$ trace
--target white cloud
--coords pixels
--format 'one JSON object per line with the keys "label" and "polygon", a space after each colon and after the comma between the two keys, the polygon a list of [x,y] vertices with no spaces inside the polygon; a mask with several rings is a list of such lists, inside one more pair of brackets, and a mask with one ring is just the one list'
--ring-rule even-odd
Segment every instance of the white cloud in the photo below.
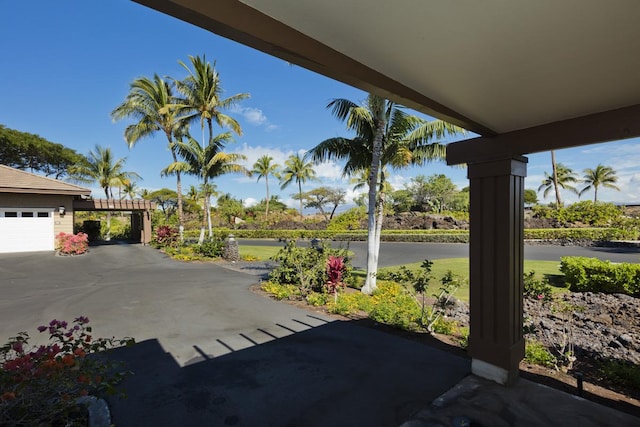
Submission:
{"label": "white cloud", "polygon": [[314,166],[317,178],[322,179],[334,181],[342,180],[342,169],[339,165],[334,162],[324,162]]}
{"label": "white cloud", "polygon": [[271,132],[278,129],[278,126],[270,122],[267,117],[262,110],[258,108],[248,107],[244,107],[234,106],[231,111],[235,113],[240,114],[250,125],[258,127],[264,126],[266,132]]}
{"label": "white cloud", "polygon": [[249,197],[245,199],[244,198],[243,205],[246,209],[247,208],[255,205],[258,204],[258,200],[254,198],[250,197]]}

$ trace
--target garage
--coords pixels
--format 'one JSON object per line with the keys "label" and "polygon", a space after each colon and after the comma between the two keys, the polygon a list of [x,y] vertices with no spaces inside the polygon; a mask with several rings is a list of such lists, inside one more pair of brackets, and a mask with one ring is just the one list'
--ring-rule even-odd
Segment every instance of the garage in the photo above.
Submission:
{"label": "garage", "polygon": [[61,232],[68,233],[73,233],[74,202],[90,196],[92,190],[58,180],[30,173],[0,164],[0,254],[39,251],[53,251],[55,247],[55,236]]}
{"label": "garage", "polygon": [[54,233],[53,208],[29,209],[18,210],[13,208],[5,209],[0,208],[0,240],[0,253],[22,252],[33,251],[47,251],[54,250]]}

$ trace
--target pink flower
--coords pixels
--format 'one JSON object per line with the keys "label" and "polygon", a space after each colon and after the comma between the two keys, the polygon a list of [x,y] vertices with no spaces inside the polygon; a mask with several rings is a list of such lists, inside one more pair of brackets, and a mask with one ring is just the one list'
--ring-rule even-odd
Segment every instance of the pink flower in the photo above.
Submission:
{"label": "pink flower", "polygon": [[46,326],[40,326],[36,329],[40,332],[43,332],[48,329],[47,328]]}

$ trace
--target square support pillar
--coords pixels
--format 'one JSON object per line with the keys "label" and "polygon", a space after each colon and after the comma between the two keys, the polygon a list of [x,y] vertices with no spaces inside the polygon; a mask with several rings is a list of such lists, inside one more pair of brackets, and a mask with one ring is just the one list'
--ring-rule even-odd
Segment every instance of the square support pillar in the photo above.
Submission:
{"label": "square support pillar", "polygon": [[141,243],[147,245],[151,242],[152,238],[152,233],[151,214],[149,210],[146,210],[141,213],[142,219],[142,236]]}
{"label": "square support pillar", "polygon": [[527,159],[523,157],[468,164],[468,176],[470,181],[470,320],[469,354],[472,358],[472,373],[502,384],[512,384],[517,380],[519,373],[519,363],[524,356],[523,321],[523,283],[524,191]]}

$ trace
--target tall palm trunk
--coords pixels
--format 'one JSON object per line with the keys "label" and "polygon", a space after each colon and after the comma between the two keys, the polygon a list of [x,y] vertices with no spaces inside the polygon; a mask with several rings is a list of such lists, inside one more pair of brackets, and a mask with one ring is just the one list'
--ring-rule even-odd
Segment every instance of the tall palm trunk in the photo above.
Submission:
{"label": "tall palm trunk", "polygon": [[300,218],[303,219],[303,208],[302,195],[301,182],[302,181],[298,180],[299,189],[300,211]]}
{"label": "tall palm trunk", "polygon": [[[184,239],[184,223],[183,204],[182,191],[181,174],[178,169],[176,173],[177,205],[178,214],[179,230],[179,236],[181,243]],[[166,135],[169,142],[169,146],[172,156],[174,163],[178,163],[178,160],[173,141],[173,137],[169,131]]]}
{"label": "tall palm trunk", "polygon": [[267,219],[269,211],[269,197],[270,199],[269,191],[268,176],[268,172],[266,176],[265,174],[266,190],[266,202],[265,219]]}
{"label": "tall palm trunk", "polygon": [[560,208],[562,204],[559,188],[557,171],[557,167],[555,157],[555,151],[551,149],[552,168],[553,178],[553,182],[556,199],[556,208]]}
{"label": "tall palm trunk", "polygon": [[381,237],[381,230],[383,225],[384,217],[384,197],[385,199],[384,188],[385,178],[384,171],[381,171],[380,176],[379,190],[377,198],[378,199],[376,208],[377,212],[376,228],[375,239],[375,252],[376,272],[378,267],[380,245]]}
{"label": "tall palm trunk", "polygon": [[211,194],[207,193],[206,198],[207,199],[206,204],[207,204],[206,213],[207,219],[209,240],[213,239],[212,223],[211,210],[210,200]]}
{"label": "tall palm trunk", "polygon": [[382,140],[386,124],[384,116],[384,108],[376,114],[377,125],[376,132],[373,140],[372,155],[372,160],[368,182],[369,187],[368,202],[368,226],[367,249],[367,272],[365,284],[362,289],[363,294],[371,294],[376,288],[376,281],[378,261],[376,246],[377,241],[376,234],[377,229],[376,224],[375,208],[377,204],[377,180],[380,167],[380,160],[382,148]]}
{"label": "tall palm trunk", "polygon": [[200,233],[198,243],[200,245],[202,245],[204,241],[206,225],[209,220],[208,214],[210,210],[209,205],[209,198],[206,192],[206,179],[205,177],[203,189],[205,188],[203,207],[204,208],[203,217],[201,223]]}

